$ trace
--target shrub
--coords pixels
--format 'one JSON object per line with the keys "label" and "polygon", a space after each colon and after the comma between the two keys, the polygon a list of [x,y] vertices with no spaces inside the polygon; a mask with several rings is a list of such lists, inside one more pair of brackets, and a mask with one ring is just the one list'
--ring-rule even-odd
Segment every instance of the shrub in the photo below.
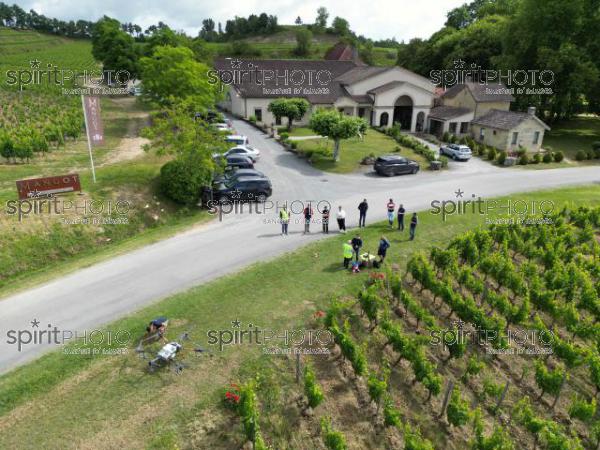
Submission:
{"label": "shrub", "polygon": [[586,157],[589,161],[590,160],[594,158],[594,151],[592,150],[587,150],[586,153]]}
{"label": "shrub", "polygon": [[261,52],[258,48],[254,47],[246,41],[233,41],[230,45],[227,53],[234,56],[244,56],[248,57],[253,56],[260,56]]}
{"label": "shrub", "polygon": [[457,141],[457,137],[455,135],[451,134],[449,137],[449,142],[452,143],[456,143]]}
{"label": "shrub", "polygon": [[470,417],[470,412],[468,402],[461,397],[460,390],[456,386],[452,392],[450,400],[448,404],[446,413],[448,421],[452,426],[457,426],[459,427],[467,423]]}
{"label": "shrub", "polygon": [[330,450],[347,450],[347,445],[345,439],[342,433],[333,429],[330,418],[321,418],[321,429],[326,447]]}
{"label": "shrub", "polygon": [[504,151],[499,152],[499,153],[497,157],[497,161],[499,165],[504,165],[505,159],[506,161],[507,153]]}
{"label": "shrub", "polygon": [[255,443],[260,435],[260,429],[258,421],[258,412],[257,399],[254,388],[250,383],[240,388],[240,397],[238,409],[238,412],[241,418],[244,432],[247,439]]}
{"label": "shrub", "polygon": [[251,115],[248,119],[250,123],[256,123],[257,121],[257,119],[255,115]]}
{"label": "shrub", "polygon": [[210,176],[210,171],[205,162],[199,157],[192,156],[185,158],[172,160],[163,165],[160,172],[160,189],[169,198],[178,203],[191,206],[196,204],[200,196],[202,187],[206,184]]}
{"label": "shrub", "polygon": [[596,141],[592,143],[592,149],[595,150],[600,150],[600,141]]}
{"label": "shrub", "polygon": [[311,366],[307,366],[305,369],[304,378],[304,392],[307,397],[309,406],[312,408],[316,408],[320,404],[321,404],[324,398],[323,392],[320,386],[316,381],[316,376]]}
{"label": "shrub", "polygon": [[442,137],[442,141],[445,142],[450,142],[450,133],[448,132],[444,132]]}
{"label": "shrub", "polygon": [[291,141],[290,144],[289,144],[292,149],[296,149],[297,147],[297,142],[293,141]]}
{"label": "shrub", "polygon": [[553,158],[553,157],[551,152],[546,152],[548,153],[545,153],[542,159],[542,160],[544,163],[548,163],[552,162]]}
{"label": "shrub", "polygon": [[520,156],[519,160],[519,164],[522,165],[527,165],[529,162],[529,156],[526,154],[524,154]]}
{"label": "shrub", "polygon": [[571,418],[576,418],[584,422],[590,422],[594,416],[596,412],[596,399],[594,398],[589,402],[582,398],[575,396],[569,409],[569,414]]}
{"label": "shrub", "polygon": [[600,158],[600,148],[596,148],[592,151],[594,151],[594,157],[596,158]]}
{"label": "shrub", "polygon": [[581,150],[577,151],[575,158],[578,161],[582,161],[586,159],[586,153],[584,150]]}
{"label": "shrub", "polygon": [[517,152],[517,156],[521,157],[522,156],[526,154],[527,150],[521,146],[519,146],[519,148]]}
{"label": "shrub", "polygon": [[448,166],[449,160],[446,156],[441,156],[439,159],[441,163],[441,167],[444,168],[446,168]]}
{"label": "shrub", "polygon": [[564,157],[564,155],[562,151],[558,151],[553,154],[554,161],[558,163],[563,161]]}
{"label": "shrub", "polygon": [[289,133],[285,132],[281,132],[279,135],[281,141],[284,141],[288,139],[289,137]]}
{"label": "shrub", "polygon": [[493,147],[489,147],[487,150],[487,156],[488,160],[492,161],[495,160],[497,152],[495,148]]}
{"label": "shrub", "polygon": [[396,146],[394,149],[395,152],[401,152],[402,148],[401,146]]}
{"label": "shrub", "polygon": [[538,164],[542,161],[542,157],[540,153],[535,153],[537,154],[534,154],[532,161],[533,164]]}
{"label": "shrub", "polygon": [[397,427],[401,425],[401,414],[399,410],[395,407],[394,403],[389,395],[385,397],[383,413],[384,419],[384,424],[387,426],[395,426]]}
{"label": "shrub", "polygon": [[481,144],[477,144],[476,151],[478,156],[484,156],[484,155],[486,152],[486,147],[485,145],[480,143]]}

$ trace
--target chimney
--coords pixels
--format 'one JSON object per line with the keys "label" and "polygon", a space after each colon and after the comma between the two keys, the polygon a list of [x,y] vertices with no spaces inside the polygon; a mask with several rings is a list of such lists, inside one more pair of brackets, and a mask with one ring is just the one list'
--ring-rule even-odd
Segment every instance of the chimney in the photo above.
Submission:
{"label": "chimney", "polygon": [[534,106],[529,106],[527,110],[527,113],[530,115],[535,116],[536,112],[536,107]]}

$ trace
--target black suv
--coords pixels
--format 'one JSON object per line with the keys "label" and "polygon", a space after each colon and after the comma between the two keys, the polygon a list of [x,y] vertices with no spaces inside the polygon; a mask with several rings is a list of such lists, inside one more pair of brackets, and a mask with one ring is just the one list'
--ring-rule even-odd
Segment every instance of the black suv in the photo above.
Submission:
{"label": "black suv", "polygon": [[246,177],[243,176],[222,184],[214,189],[214,199],[224,202],[247,201],[257,201],[262,202],[272,195],[272,186],[270,180],[265,177],[258,177],[254,176]]}
{"label": "black suv", "polygon": [[214,184],[225,183],[241,177],[255,177],[266,178],[264,173],[254,169],[235,169],[231,168],[222,174],[215,177],[213,182]]}
{"label": "black suv", "polygon": [[378,175],[389,176],[404,174],[416,174],[419,170],[420,166],[417,162],[397,155],[385,155],[377,158],[374,165],[374,169]]}

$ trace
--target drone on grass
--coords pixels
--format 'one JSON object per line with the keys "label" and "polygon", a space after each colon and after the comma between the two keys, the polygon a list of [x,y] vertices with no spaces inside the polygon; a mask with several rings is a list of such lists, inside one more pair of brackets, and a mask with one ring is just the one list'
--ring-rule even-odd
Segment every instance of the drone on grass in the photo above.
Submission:
{"label": "drone on grass", "polygon": [[[135,350],[141,358],[148,361],[147,369],[151,374],[162,368],[169,368],[176,374],[180,374],[188,365],[182,362],[189,354],[193,354],[197,355],[206,353],[211,355],[211,352],[203,348],[196,345],[188,345],[184,343],[190,340],[189,332],[182,333],[176,341],[168,341],[165,336],[168,325],[168,320],[164,317],[160,317],[151,321],[146,330],[146,334],[143,336]],[[157,350],[151,345],[159,342],[163,345]]]}

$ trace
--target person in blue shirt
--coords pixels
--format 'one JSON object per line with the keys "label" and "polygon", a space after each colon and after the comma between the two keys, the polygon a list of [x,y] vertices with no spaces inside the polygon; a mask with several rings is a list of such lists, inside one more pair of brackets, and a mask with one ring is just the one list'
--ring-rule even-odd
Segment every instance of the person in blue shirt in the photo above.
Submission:
{"label": "person in blue shirt", "polygon": [[381,236],[379,243],[378,251],[378,255],[380,258],[380,262],[383,263],[386,256],[387,250],[390,246],[391,245],[390,243],[385,236]]}

